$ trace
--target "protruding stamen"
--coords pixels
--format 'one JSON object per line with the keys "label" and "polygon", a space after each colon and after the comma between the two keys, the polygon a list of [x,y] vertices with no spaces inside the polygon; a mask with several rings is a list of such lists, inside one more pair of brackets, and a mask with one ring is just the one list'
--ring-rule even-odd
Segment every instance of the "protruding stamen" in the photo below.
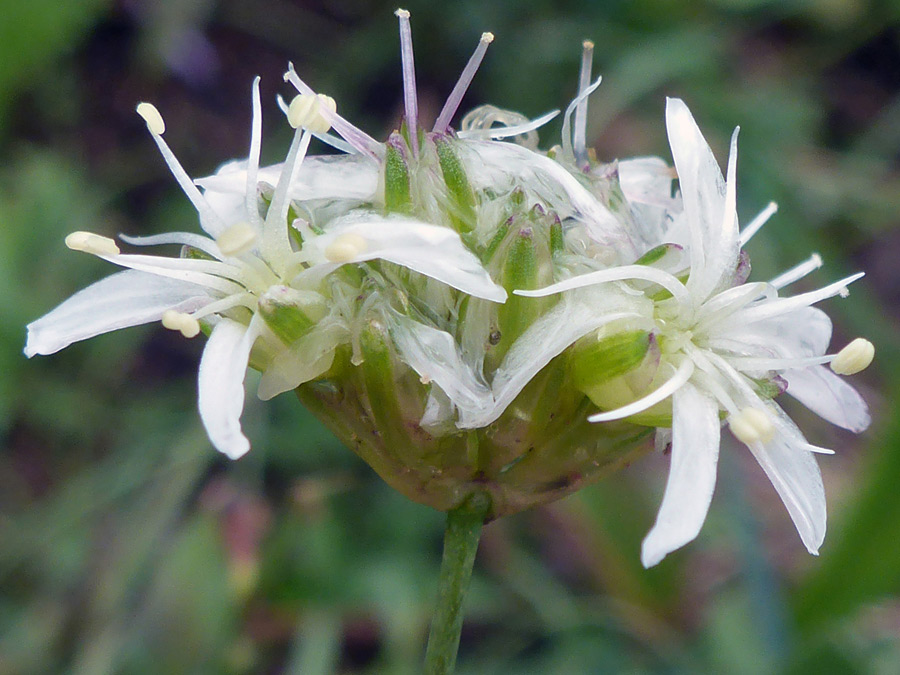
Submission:
{"label": "protruding stamen", "polygon": [[417,94],[412,40],[410,22],[410,13],[404,9],[398,9],[395,13],[399,20],[404,97],[404,102],[406,121],[409,134],[411,148],[414,155],[418,153]]}
{"label": "protruding stamen", "polygon": [[743,247],[769,219],[777,212],[778,208],[777,204],[773,201],[768,204],[740,233],[739,238],[740,246]]}
{"label": "protruding stamen", "polygon": [[867,368],[873,362],[875,351],[874,345],[869,341],[861,337],[853,340],[840,351],[834,358],[831,363],[831,368],[836,374],[843,375],[853,375]]}
{"label": "protruding stamen", "polygon": [[324,250],[325,257],[331,262],[338,263],[344,263],[352,261],[367,249],[367,241],[361,236],[354,233],[347,233],[339,236],[330,244]]}
{"label": "protruding stamen", "polygon": [[[575,159],[580,166],[587,161],[586,140],[586,131],[588,100],[586,96],[576,106],[573,138]],[[591,84],[592,61],[594,44],[591,40],[584,40],[579,80],[579,95],[583,93]]]}
{"label": "protruding stamen", "polygon": [[69,234],[65,239],[65,244],[69,249],[94,255],[101,256],[111,256],[120,254],[120,250],[114,240],[110,238],[92,233],[83,231],[77,231]]}
{"label": "protruding stamen", "polygon": [[167,329],[179,331],[185,338],[192,338],[196,336],[200,333],[200,324],[192,315],[169,309],[165,311],[161,318],[162,325]]}
{"label": "protruding stamen", "polygon": [[808,260],[788,270],[770,281],[770,284],[777,289],[780,289],[799,280],[808,274],[820,268],[823,263],[821,256],[815,252]]}
{"label": "protruding stamen", "polygon": [[[337,133],[342,137],[352,146],[360,152],[378,160],[383,152],[383,145],[336,113],[326,109],[319,112],[331,123]],[[315,95],[315,91],[299,77],[294,69],[293,64],[289,63],[288,70],[284,75],[284,80],[291,83],[299,92],[304,94]]]}
{"label": "protruding stamen", "polygon": [[433,130],[435,132],[442,133],[446,131],[478,69],[490,44],[494,39],[494,35],[488,31],[482,34],[478,45],[473,53],[446,101],[435,123]]}
{"label": "protruding stamen", "polygon": [[165,131],[165,123],[159,111],[153,104],[146,102],[141,102],[136,106],[136,111],[144,120],[147,125],[149,131],[154,135],[162,135]]}
{"label": "protruding stamen", "polygon": [[734,436],[740,441],[748,445],[759,442],[767,443],[775,436],[775,428],[768,414],[759,408],[747,407],[729,417],[729,425]]}
{"label": "protruding stamen", "polygon": [[238,256],[252,249],[257,239],[257,230],[248,222],[244,221],[233,224],[226,229],[217,237],[216,242],[223,255],[228,256]]}
{"label": "protruding stamen", "polygon": [[331,123],[322,113],[320,109],[324,108],[332,112],[336,112],[336,104],[333,98],[322,94],[313,95],[299,94],[292,101],[288,109],[288,121],[293,128],[302,128],[314,133],[326,133],[331,127]]}

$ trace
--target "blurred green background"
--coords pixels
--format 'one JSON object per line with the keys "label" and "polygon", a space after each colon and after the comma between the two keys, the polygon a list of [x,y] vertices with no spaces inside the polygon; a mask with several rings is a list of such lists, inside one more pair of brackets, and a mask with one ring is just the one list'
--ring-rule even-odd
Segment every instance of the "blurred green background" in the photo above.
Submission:
{"label": "blurred green background", "polygon": [[[227,463],[208,445],[195,411],[195,371],[201,345],[153,325],[106,336],[30,362],[23,357],[24,325],[109,270],[103,262],[65,250],[63,236],[76,229],[137,234],[196,228],[194,211],[176,188],[133,108],[140,99],[154,101],[168,121],[167,139],[194,177],[247,150],[252,76],[261,74],[266,134],[263,159],[279,162],[288,138],[274,101],[288,59],[313,86],[335,97],[343,114],[380,138],[396,124],[402,104],[394,4],[356,1],[224,0],[34,0],[5,4],[0,25],[0,601],[0,673],[417,673],[435,591],[443,521],[441,514],[402,499],[315,423],[288,394],[264,405],[249,395],[243,422],[255,449],[240,463]],[[900,2],[866,0],[681,0],[430,2],[410,1],[423,117],[434,116],[484,29],[498,35],[463,107],[488,102],[533,116],[567,104],[575,92],[581,39],[596,42],[595,70],[606,78],[592,101],[588,136],[602,159],[668,152],[663,121],[664,95],[685,98],[721,159],[733,125],[741,124],[739,211],[745,220],[774,198],[781,210],[748,248],[760,280],[819,251],[827,266],[800,285],[810,288],[862,268],[869,273],[847,301],[828,300],[839,346],[858,333],[872,338],[879,351],[875,367],[854,379],[873,409],[875,424],[859,438],[838,431],[796,406],[789,409],[813,442],[839,450],[822,461],[832,522],[820,558],[808,557],[773,489],[745,452],[726,446],[710,517],[698,540],[648,572],[639,567],[639,548],[660,500],[668,463],[652,457],[567,500],[487,526],[478,559],[459,665],[460,673],[900,673],[900,339]],[[558,141],[559,122],[541,131],[544,148]]]}

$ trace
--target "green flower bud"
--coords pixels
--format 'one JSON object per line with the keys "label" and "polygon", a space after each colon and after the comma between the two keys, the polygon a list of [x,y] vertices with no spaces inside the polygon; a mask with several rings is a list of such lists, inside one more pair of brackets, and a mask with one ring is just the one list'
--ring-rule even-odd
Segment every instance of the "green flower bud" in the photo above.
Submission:
{"label": "green flower bud", "polygon": [[409,213],[412,209],[412,202],[408,158],[408,149],[405,141],[399,133],[395,132],[390,137],[385,145],[386,151],[384,166],[384,191],[385,209],[389,212]]}

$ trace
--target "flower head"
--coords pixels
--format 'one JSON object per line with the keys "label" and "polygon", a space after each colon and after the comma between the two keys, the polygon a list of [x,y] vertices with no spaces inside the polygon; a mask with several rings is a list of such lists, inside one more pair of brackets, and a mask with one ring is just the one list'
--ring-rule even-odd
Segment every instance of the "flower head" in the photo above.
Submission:
{"label": "flower head", "polygon": [[714,489],[723,415],[736,438],[749,448],[780,494],[808,550],[816,554],[825,534],[825,495],[814,453],[830,451],[811,445],[773,398],[785,391],[830,422],[858,433],[866,428],[870,420],[865,403],[855,390],[834,373],[854,373],[871,362],[874,350],[868,341],[855,342],[839,354],[825,354],[831,337],[831,323],[826,314],[811,305],[836,295],[847,295],[847,286],[863,275],[858,273],[814,291],[785,297],[779,292],[822,265],[817,255],[769,282],[746,282],[750,264],[740,248],[761,223],[757,220],[740,233],[735,210],[736,130],[733,136],[726,180],[686,105],[678,99],[669,99],[665,114],[680,189],[680,209],[668,215],[661,244],[633,263],[579,275],[538,290],[516,290],[517,296],[540,297],[568,291],[570,306],[584,302],[585,296],[619,297],[618,316],[598,333],[579,342],[571,358],[577,381],[602,411],[589,417],[594,422],[629,421],[660,427],[657,438],[671,443],[671,469],[659,516],[643,544],[642,560],[648,567],[697,536],[705,517]]}

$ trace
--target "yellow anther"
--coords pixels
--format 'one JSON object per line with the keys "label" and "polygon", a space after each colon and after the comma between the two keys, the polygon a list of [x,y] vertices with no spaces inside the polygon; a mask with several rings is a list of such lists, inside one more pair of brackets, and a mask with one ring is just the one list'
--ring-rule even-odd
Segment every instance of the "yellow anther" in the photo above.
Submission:
{"label": "yellow anther", "polygon": [[167,329],[179,331],[185,338],[192,338],[196,336],[200,333],[200,324],[192,315],[172,310],[166,310],[163,314],[161,318],[162,325]]}
{"label": "yellow anther", "polygon": [[843,348],[834,358],[831,363],[831,368],[836,374],[843,375],[852,375],[861,371],[868,367],[873,362],[875,351],[874,345],[869,341],[863,338],[856,338]]}
{"label": "yellow anther", "polygon": [[410,17],[410,13],[409,11],[404,9],[399,8],[395,11],[395,15],[399,18],[404,18],[408,19]]}
{"label": "yellow anther", "polygon": [[65,244],[69,249],[94,255],[105,256],[117,255],[121,252],[113,239],[107,237],[88,232],[80,231],[76,231],[68,235],[65,239]]}
{"label": "yellow anther", "polygon": [[140,102],[136,108],[136,112],[144,119],[151,134],[158,135],[162,135],[165,131],[165,123],[159,111],[153,104],[146,102]]}
{"label": "yellow anther", "polygon": [[256,241],[257,237],[257,233],[255,229],[249,222],[243,221],[234,224],[225,229],[217,238],[216,242],[223,255],[228,256],[238,256],[250,250]]}
{"label": "yellow anther", "polygon": [[354,260],[367,249],[367,243],[365,239],[358,234],[350,233],[339,235],[330,245],[326,247],[324,252],[327,259],[332,262],[339,263],[346,263]]}
{"label": "yellow anther", "polygon": [[322,94],[313,95],[301,94],[293,99],[288,110],[288,121],[293,128],[303,128],[315,133],[326,133],[332,125],[321,113],[322,107],[333,113],[336,109],[336,104],[333,98]]}
{"label": "yellow anther", "polygon": [[590,40],[584,40],[582,44],[584,50],[585,49],[593,49],[595,46],[594,42]]}
{"label": "yellow anther", "polygon": [[483,32],[481,38],[481,42],[488,43],[488,44],[492,42],[495,38],[494,34],[491,32]]}
{"label": "yellow anther", "polygon": [[748,407],[729,417],[729,425],[734,436],[743,443],[748,444],[759,442],[766,443],[774,437],[775,429],[770,417],[765,411],[754,407]]}

